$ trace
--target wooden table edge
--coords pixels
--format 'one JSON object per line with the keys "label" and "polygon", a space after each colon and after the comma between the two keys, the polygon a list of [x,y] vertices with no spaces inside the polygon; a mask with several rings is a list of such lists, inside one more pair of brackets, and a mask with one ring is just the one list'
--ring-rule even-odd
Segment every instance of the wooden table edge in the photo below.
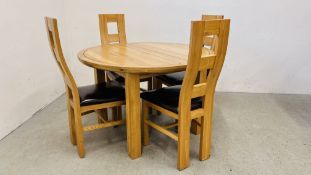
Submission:
{"label": "wooden table edge", "polygon": [[[84,54],[86,50],[93,48],[100,47],[98,46],[94,46],[96,47],[92,47],[84,49],[78,52],[77,56],[80,62],[90,67],[98,69],[111,71],[127,73],[149,74],[161,74],[177,72],[183,71],[186,69],[187,65],[174,66],[162,67],[153,67],[149,68],[135,67],[119,67],[107,65],[104,65],[97,63],[86,56]],[[89,59],[89,61],[85,61],[84,59]]]}

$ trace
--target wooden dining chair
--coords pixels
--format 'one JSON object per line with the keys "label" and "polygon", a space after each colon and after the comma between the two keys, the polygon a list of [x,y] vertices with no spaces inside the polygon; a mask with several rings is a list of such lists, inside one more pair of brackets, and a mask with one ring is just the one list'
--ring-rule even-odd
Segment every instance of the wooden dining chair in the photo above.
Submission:
{"label": "wooden dining chair", "polygon": [[[182,85],[170,86],[147,92],[141,93],[144,123],[143,127],[144,131],[144,145],[149,145],[149,126],[170,137],[178,142],[178,157],[177,166],[179,170],[186,168],[189,164],[190,125],[192,120],[199,118],[201,119],[200,147],[199,150],[199,159],[204,160],[208,159],[210,155],[211,145],[212,117],[215,88],[223,65],[227,49],[230,21],[227,19],[223,20],[197,21],[192,21],[191,35],[189,51],[188,63]],[[159,125],[152,121],[148,118],[150,108],[157,110],[166,115],[178,121],[164,126]],[[218,44],[213,53],[204,47],[204,38],[207,36],[214,36]],[[177,126],[178,128],[178,133],[173,132],[168,129]],[[197,81],[197,77],[199,77],[199,81]]]}
{"label": "wooden dining chair", "polygon": [[103,116],[98,118],[102,121],[100,124],[94,124],[83,126],[83,122],[82,120],[83,114],[97,110],[104,109],[112,107],[118,107],[125,104],[125,91],[122,87],[115,84],[108,84],[104,82],[92,85],[80,87],[77,87],[76,83],[66,63],[61,46],[58,30],[57,21],[55,18],[45,17],[46,26],[50,47],[57,64],[61,71],[65,85],[66,93],[67,104],[70,134],[71,143],[77,146],[78,153],[81,158],[85,157],[84,140],[84,132],[124,124],[126,120],[109,121],[107,116]]}
{"label": "wooden dining chair", "polygon": [[[171,73],[163,75],[157,76],[156,84],[157,88],[163,87],[162,86],[162,84],[167,85],[165,86],[181,85],[184,77],[185,71],[180,72],[172,73]],[[205,39],[204,43],[206,46],[210,46],[210,49],[214,49],[217,44],[216,41],[213,36],[206,36]],[[220,19],[224,19],[224,16],[222,15],[202,15],[202,20],[211,20]]]}
{"label": "wooden dining chair", "polygon": [[[185,72],[186,71],[180,71],[182,72],[178,72],[161,75],[156,77],[154,83],[154,88],[156,89],[161,88],[163,84],[167,86],[181,85],[184,78]],[[211,50],[215,50],[217,43],[217,41],[214,36],[205,36],[204,39],[204,45],[208,47]],[[200,120],[195,120],[197,121],[193,121],[191,125],[191,132],[194,134],[198,135],[200,132],[200,127],[198,123],[200,123]],[[202,15],[202,17],[201,19],[205,21],[212,20],[220,19],[224,19],[224,16],[222,15]]]}

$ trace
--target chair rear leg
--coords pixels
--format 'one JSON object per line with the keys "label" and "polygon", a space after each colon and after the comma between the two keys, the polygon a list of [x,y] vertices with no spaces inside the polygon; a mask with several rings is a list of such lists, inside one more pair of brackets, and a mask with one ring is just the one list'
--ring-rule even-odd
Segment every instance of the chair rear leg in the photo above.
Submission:
{"label": "chair rear leg", "polygon": [[[154,76],[153,78],[152,76],[152,89],[154,90],[162,88],[162,83],[159,79]],[[159,114],[160,116],[161,112],[156,110],[155,111],[158,116]],[[153,110],[151,109],[149,113],[152,114]]]}
{"label": "chair rear leg", "polygon": [[117,106],[119,107],[112,107],[112,120],[116,121],[122,118],[121,114],[122,116],[122,111],[121,106]]}
{"label": "chair rear leg", "polygon": [[77,150],[80,158],[84,158],[85,156],[84,139],[84,133],[83,129],[81,113],[80,110],[76,109],[74,110],[75,114],[75,124],[76,134],[77,146]]}
{"label": "chair rear leg", "polygon": [[99,118],[102,118],[107,121],[108,119],[108,113],[107,109],[103,109],[99,110],[96,110],[97,116],[98,114],[97,119],[99,124],[103,123],[103,121]]}
{"label": "chair rear leg", "polygon": [[119,107],[116,107],[114,119],[115,121],[123,119],[122,118],[122,106],[117,106]]}
{"label": "chair rear leg", "polygon": [[67,105],[68,115],[69,126],[70,132],[70,139],[72,144],[75,145],[76,145],[76,139],[75,124],[74,111],[70,104]]}
{"label": "chair rear leg", "polygon": [[191,121],[188,114],[188,116],[181,116],[180,114],[178,122],[178,157],[177,166],[178,170],[182,170],[188,167],[189,165],[190,139],[190,123]]}
{"label": "chair rear leg", "polygon": [[[113,116],[112,117],[114,121],[117,121],[122,119],[122,106],[117,106],[119,107],[114,107],[112,110],[112,114]],[[114,126],[114,128],[116,128],[120,125],[116,125],[118,126]]]}
{"label": "chair rear leg", "polygon": [[[96,84],[101,83],[107,82],[109,79],[109,78],[107,74],[104,70],[96,69],[94,69],[94,76]],[[96,110],[97,115],[100,115],[98,116],[98,124],[103,123],[103,122],[99,117],[101,117],[105,120],[108,120],[108,113],[107,109],[103,109],[99,110]]]}
{"label": "chair rear leg", "polygon": [[142,102],[142,106],[143,122],[143,127],[144,137],[143,142],[144,146],[149,145],[150,142],[149,137],[150,137],[149,134],[149,126],[144,122],[149,119],[149,109],[150,109],[144,101]]}
{"label": "chair rear leg", "polygon": [[207,114],[202,117],[201,124],[200,144],[199,157],[200,161],[208,159],[210,156],[211,145],[212,129],[212,110],[208,110]]}
{"label": "chair rear leg", "polygon": [[123,119],[122,118],[122,106],[117,106],[119,107],[113,107],[112,110],[112,120],[115,121]]}
{"label": "chair rear leg", "polygon": [[153,88],[153,80],[152,79],[154,78],[150,78],[147,82],[148,90],[152,90]]}
{"label": "chair rear leg", "polygon": [[152,89],[157,89],[162,88],[162,82],[158,79],[156,77],[152,77]]}

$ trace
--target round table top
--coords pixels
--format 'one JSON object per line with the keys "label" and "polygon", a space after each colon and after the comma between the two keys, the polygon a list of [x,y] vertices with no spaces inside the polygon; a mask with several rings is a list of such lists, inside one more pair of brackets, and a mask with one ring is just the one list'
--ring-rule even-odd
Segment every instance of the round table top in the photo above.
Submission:
{"label": "round table top", "polygon": [[126,45],[112,44],[94,47],[85,49],[79,52],[78,57],[80,61],[84,64],[94,68],[112,71],[122,72],[137,73],[164,73],[182,71],[186,69],[188,57],[189,46],[185,44],[165,43],[145,43],[129,43]]}

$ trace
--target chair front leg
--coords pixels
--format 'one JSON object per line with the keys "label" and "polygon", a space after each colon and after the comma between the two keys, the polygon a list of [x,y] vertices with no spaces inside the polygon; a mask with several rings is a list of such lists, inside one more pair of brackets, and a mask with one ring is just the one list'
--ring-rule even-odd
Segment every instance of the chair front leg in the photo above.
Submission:
{"label": "chair front leg", "polygon": [[190,119],[188,114],[187,116],[184,112],[184,115],[179,115],[178,126],[178,157],[177,168],[180,170],[182,170],[188,167],[189,165],[190,139],[190,124],[191,120]]}
{"label": "chair front leg", "polygon": [[199,135],[201,132],[199,124],[201,124],[201,118],[197,118],[199,119],[193,119],[191,122],[191,133],[195,135]]}
{"label": "chair front leg", "polygon": [[150,143],[149,136],[150,138],[149,133],[149,126],[144,122],[149,119],[149,109],[150,109],[144,101],[142,102],[142,106],[143,122],[143,128],[144,136],[143,140],[144,146],[150,145],[148,144]]}
{"label": "chair front leg", "polygon": [[78,151],[77,149],[80,158],[84,158],[85,156],[84,139],[84,133],[83,129],[81,113],[79,108],[75,108],[74,110],[75,116],[75,125],[76,133],[77,147]]}

